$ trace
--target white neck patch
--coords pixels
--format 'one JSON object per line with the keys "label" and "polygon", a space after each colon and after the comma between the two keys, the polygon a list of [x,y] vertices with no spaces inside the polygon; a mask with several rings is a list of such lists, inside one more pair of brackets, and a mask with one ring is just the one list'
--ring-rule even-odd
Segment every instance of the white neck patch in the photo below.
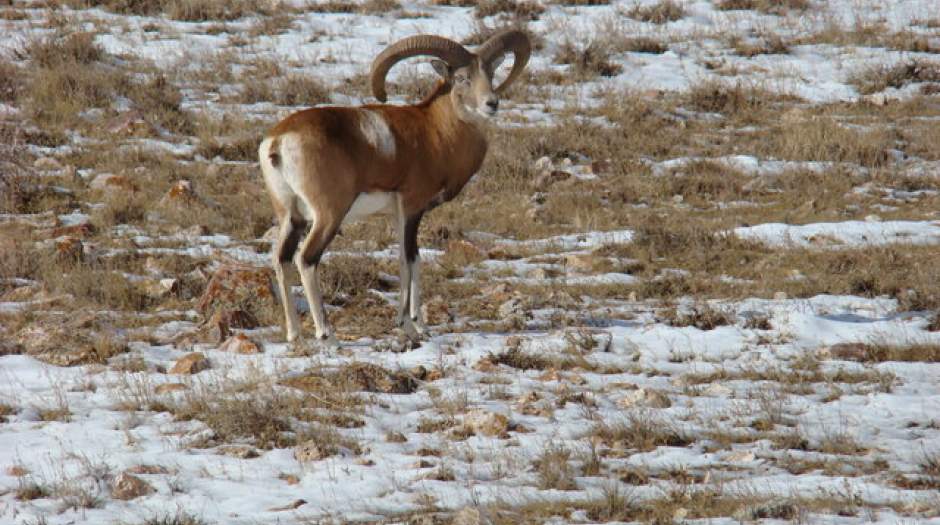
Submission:
{"label": "white neck patch", "polygon": [[390,159],[394,157],[396,152],[395,139],[387,123],[381,115],[371,110],[359,110],[359,128],[367,142],[379,152],[383,156]]}

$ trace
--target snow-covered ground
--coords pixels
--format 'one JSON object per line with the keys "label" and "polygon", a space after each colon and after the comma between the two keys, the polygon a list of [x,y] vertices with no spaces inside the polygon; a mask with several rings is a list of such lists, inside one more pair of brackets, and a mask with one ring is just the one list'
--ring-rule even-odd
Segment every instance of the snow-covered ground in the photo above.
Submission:
{"label": "snow-covered ground", "polygon": [[[0,347],[0,523],[184,523],[182,516],[219,524],[397,522],[433,515],[434,523],[470,523],[646,521],[665,522],[940,523],[940,335],[932,312],[905,307],[894,297],[815,294],[806,297],[728,298],[695,295],[647,299],[641,289],[677,268],[646,279],[636,265],[658,263],[621,257],[638,239],[626,221],[603,230],[576,216],[554,235],[509,236],[463,231],[469,263],[444,275],[449,285],[470,287],[469,297],[447,297],[445,287],[425,289],[431,314],[446,311],[428,339],[413,349],[392,333],[376,336],[357,330],[338,352],[306,353],[286,345],[275,323],[237,330],[258,345],[256,354],[226,351],[205,335],[208,325],[192,296],[141,312],[71,310],[68,298],[47,293],[42,282],[17,276],[0,283]],[[682,93],[704,81],[753,84],[777,94],[796,95],[799,112],[824,103],[862,101],[852,76],[865,68],[934,58],[936,54],[814,41],[810,36],[833,28],[877,27],[923,35],[934,50],[940,49],[938,0],[818,0],[781,16],[750,10],[718,10],[712,1],[686,1],[681,19],[659,25],[630,18],[627,13],[659,2],[630,0],[583,7],[544,2],[545,12],[526,26],[542,43],[528,66],[534,76],[570,71],[553,60],[563,43],[646,35],[669,44],[665,53],[614,52],[609,58],[622,72],[570,84],[538,86],[539,100],[526,91],[505,102],[497,123],[505,129],[555,125],[558,113],[574,107],[587,112],[624,87],[655,99],[660,91]],[[255,35],[247,46],[238,39],[261,21],[257,16],[226,22],[189,22],[62,7],[54,15],[95,34],[95,42],[111,55],[141,59],[158,70],[199,72],[214,53],[234,52],[244,61],[230,65],[240,83],[251,59],[271,60],[330,85],[332,103],[359,103],[362,97],[340,92],[388,42],[424,31],[463,40],[479,29],[472,8],[411,1],[380,15],[313,12],[294,0],[289,26],[281,33]],[[643,159],[644,177],[669,178],[697,161],[707,160],[752,178],[840,169],[860,178],[849,196],[886,194],[871,208],[891,215],[791,224],[771,221],[721,230],[774,249],[857,250],[873,246],[930,249],[940,244],[935,190],[881,186],[887,174],[934,180],[939,176],[935,157],[907,155],[871,169],[852,162],[761,158],[746,153],[713,156],[686,155]],[[90,261],[141,259],[123,278],[168,289],[207,277],[233,261],[266,268],[267,241],[213,231],[168,232],[167,221],[142,214],[141,224],[111,227],[79,248]],[[353,322],[367,324],[396,307],[395,245],[376,241],[376,246],[345,245],[324,259],[360,257],[380,266],[373,291],[329,308],[332,315],[381,302]],[[236,86],[219,85],[214,90],[184,89],[183,109],[272,121],[298,108],[267,103],[231,104],[223,97]],[[94,193],[72,211],[0,214],[0,233],[82,227],[106,204]],[[52,33],[51,10],[42,3],[14,4],[0,22],[0,53],[13,55],[30,37]],[[29,349],[60,337],[56,350],[68,355],[89,327],[128,350],[72,365]],[[197,137],[160,132],[158,138],[124,138],[124,147],[163,151],[181,165],[207,161],[197,153]],[[787,53],[740,56],[731,43],[773,33],[798,41]],[[72,173],[58,165],[37,170],[86,190],[107,167]],[[207,262],[181,276],[147,265],[162,256]],[[67,158],[88,139],[79,136],[71,145],[30,145],[29,155]],[[573,183],[607,184],[611,176],[594,174],[589,160],[566,168]],[[655,206],[606,191],[598,206],[638,212]],[[132,499],[121,499],[114,487],[126,472],[148,486]],[[422,249],[424,264],[447,267],[453,243]],[[198,351],[208,359],[197,373],[173,373],[174,365]],[[884,100],[912,99],[927,82],[883,90]],[[62,251],[63,237],[29,233],[26,244]],[[30,119],[15,103],[0,103],[2,120],[20,123]],[[695,122],[722,120],[721,116],[698,113]],[[401,66],[391,77],[403,79],[412,72]],[[471,300],[486,312],[475,318]]]}

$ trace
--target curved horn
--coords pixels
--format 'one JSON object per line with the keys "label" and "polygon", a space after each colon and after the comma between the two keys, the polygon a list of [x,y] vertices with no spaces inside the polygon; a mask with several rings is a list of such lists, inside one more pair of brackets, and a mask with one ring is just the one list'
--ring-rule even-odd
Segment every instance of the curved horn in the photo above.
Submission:
{"label": "curved horn", "polygon": [[507,78],[496,88],[495,92],[500,93],[510,85],[520,76],[526,65],[531,53],[531,44],[529,38],[523,31],[511,29],[498,32],[490,38],[477,49],[476,53],[487,67],[498,57],[508,52],[512,52],[514,56],[513,66]]}
{"label": "curved horn", "polygon": [[437,57],[454,67],[461,67],[472,61],[473,55],[459,43],[443,37],[432,35],[418,35],[405,38],[389,46],[374,59],[371,69],[370,80],[374,96],[381,102],[385,102],[387,98],[385,83],[387,73],[397,62],[413,56],[428,55]]}

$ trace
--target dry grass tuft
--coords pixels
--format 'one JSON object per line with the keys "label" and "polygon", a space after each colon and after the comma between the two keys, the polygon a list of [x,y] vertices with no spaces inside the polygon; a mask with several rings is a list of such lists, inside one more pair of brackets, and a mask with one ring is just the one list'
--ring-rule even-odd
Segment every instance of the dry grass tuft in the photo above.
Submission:
{"label": "dry grass tuft", "polygon": [[940,62],[926,59],[915,59],[888,66],[878,66],[865,68],[857,72],[850,78],[850,82],[863,94],[869,94],[882,91],[889,87],[896,88],[901,88],[913,83],[931,82],[935,83],[940,82]]}
{"label": "dry grass tuft", "polygon": [[673,0],[661,0],[654,4],[644,6],[638,4],[626,12],[626,15],[633,19],[656,24],[663,24],[681,19],[685,16],[685,9],[681,4]]}
{"label": "dry grass tuft", "polygon": [[577,485],[575,481],[576,473],[571,463],[571,451],[563,446],[550,443],[546,447],[534,462],[539,481],[539,488],[543,490],[553,489],[558,490],[577,490]]}
{"label": "dry grass tuft", "polygon": [[794,10],[805,11],[810,7],[810,0],[719,0],[715,6],[720,10],[756,10],[761,12],[770,14],[783,15],[790,11]]}
{"label": "dry grass tuft", "polygon": [[127,15],[155,16],[161,14],[171,19],[191,22],[222,21],[234,20],[254,15],[267,15],[271,13],[271,3],[264,0],[68,0],[64,2],[74,8],[83,9],[97,7],[116,13]]}
{"label": "dry grass tuft", "polygon": [[479,19],[497,15],[504,14],[518,20],[537,20],[546,9],[538,3],[531,0],[482,0],[477,2],[474,12],[474,16]]}
{"label": "dry grass tuft", "polygon": [[683,327],[692,326],[701,330],[711,330],[720,326],[733,325],[735,320],[734,313],[710,306],[708,303],[700,303],[695,305],[687,311],[681,311],[677,308],[669,308],[659,314],[670,326],[679,327]]}
{"label": "dry grass tuft", "polygon": [[691,438],[668,421],[648,411],[637,411],[630,413],[624,421],[613,423],[600,423],[592,429],[591,435],[610,447],[621,450],[635,450],[641,452],[649,452],[660,446],[685,447],[694,442]]}
{"label": "dry grass tuft", "polygon": [[587,46],[581,47],[567,39],[559,48],[554,58],[554,62],[572,65],[572,71],[577,79],[586,80],[597,76],[608,77],[616,76],[622,72],[622,67],[615,63],[611,62],[611,51],[604,45],[596,41],[590,42]]}

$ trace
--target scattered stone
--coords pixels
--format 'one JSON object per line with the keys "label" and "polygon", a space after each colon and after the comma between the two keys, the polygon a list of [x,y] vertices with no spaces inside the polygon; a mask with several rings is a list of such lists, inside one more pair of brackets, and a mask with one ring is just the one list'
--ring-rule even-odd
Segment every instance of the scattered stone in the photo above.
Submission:
{"label": "scattered stone", "polygon": [[582,272],[587,273],[593,271],[597,260],[595,256],[591,254],[570,254],[565,256],[565,263],[567,267]]}
{"label": "scattered stone", "polygon": [[300,478],[293,474],[283,474],[278,477],[289,485],[295,485],[300,482]]}
{"label": "scattered stone", "polygon": [[298,499],[288,504],[283,506],[270,508],[268,511],[273,512],[277,512],[297,509],[307,503],[304,499]]}
{"label": "scattered stone", "polygon": [[561,381],[563,378],[562,374],[556,369],[550,368],[537,378],[541,381],[549,382],[552,381]]}
{"label": "scattered stone", "polygon": [[408,441],[407,437],[403,433],[399,432],[389,432],[386,436],[386,441],[394,443],[403,443]]}
{"label": "scattered stone", "polygon": [[726,386],[717,383],[713,383],[704,389],[703,393],[708,396],[715,397],[730,397],[733,393],[732,389]]}
{"label": "scattered stone", "polygon": [[124,472],[117,476],[114,481],[112,487],[111,495],[114,499],[123,500],[131,500],[154,492],[153,487],[145,481],[127,472]]}
{"label": "scattered stone", "polygon": [[224,445],[226,446],[221,446],[216,449],[217,454],[233,457],[240,459],[250,459],[259,457],[258,451],[252,447],[247,445]]}
{"label": "scattered stone", "polygon": [[523,299],[519,297],[514,297],[501,304],[498,310],[498,314],[501,318],[506,319],[512,317],[525,317],[526,313]]}
{"label": "scattered stone", "polygon": [[479,360],[473,365],[474,370],[487,373],[493,372],[499,370],[499,365],[495,364],[489,357],[484,357]]}
{"label": "scattered stone", "polygon": [[56,159],[52,157],[40,157],[35,160],[33,166],[35,169],[43,171],[52,171],[62,169],[61,163]]}
{"label": "scattered stone", "polygon": [[139,189],[127,176],[117,175],[110,173],[100,173],[89,183],[89,188],[106,191],[117,189],[125,190],[133,192]]}
{"label": "scattered stone", "polygon": [[158,395],[185,390],[187,388],[184,384],[180,383],[165,383],[157,386],[154,391]]}
{"label": "scattered stone", "polygon": [[533,166],[535,170],[539,171],[548,170],[553,167],[553,163],[550,157],[544,156],[536,160]]}
{"label": "scattered stone", "polygon": [[469,411],[464,419],[464,424],[473,434],[482,435],[493,437],[508,437],[509,423],[509,419],[504,415],[478,409]]}
{"label": "scattered stone", "polygon": [[481,525],[481,518],[479,510],[469,507],[465,507],[455,514],[451,525]]}
{"label": "scattered stone", "polygon": [[544,268],[536,268],[528,272],[527,277],[537,280],[547,280],[551,278],[550,272]]}
{"label": "scattered stone", "polygon": [[144,283],[142,287],[144,292],[150,297],[155,298],[162,298],[178,294],[180,290],[180,283],[178,279],[170,278],[163,278],[165,279],[153,280],[149,280]]}
{"label": "scattered stone", "polygon": [[749,462],[754,461],[756,457],[754,453],[750,451],[739,451],[735,452],[732,452],[724,456],[723,460],[727,462]]}
{"label": "scattered stone", "polygon": [[454,321],[454,316],[449,307],[448,303],[439,294],[424,302],[421,306],[421,314],[425,321],[430,325],[444,325]]}
{"label": "scattered stone", "polygon": [[882,222],[883,220],[881,217],[875,214],[871,214],[866,216],[865,219],[866,222]]}
{"label": "scattered stone", "polygon": [[374,466],[375,462],[371,459],[367,458],[356,458],[354,462],[358,465],[363,466]]}
{"label": "scattered stone", "polygon": [[308,441],[298,445],[294,449],[294,456],[296,460],[302,463],[318,461],[330,455],[325,453],[317,443],[313,441]]}
{"label": "scattered stone", "polygon": [[199,352],[193,352],[177,360],[168,373],[173,374],[195,374],[209,368],[209,362],[203,354]]}
{"label": "scattered stone", "polygon": [[239,354],[257,354],[262,353],[261,347],[256,343],[243,334],[236,334],[225,341],[219,348],[220,351]]}
{"label": "scattered stone", "polygon": [[672,406],[670,399],[664,394],[658,391],[642,388],[638,388],[629,392],[616,403],[623,408],[644,407],[653,408],[668,408]]}
{"label": "scattered stone", "polygon": [[165,467],[158,465],[140,464],[127,469],[127,473],[128,472],[132,474],[145,475],[167,474],[171,472]]}
{"label": "scattered stone", "polygon": [[536,188],[544,190],[556,183],[570,179],[572,176],[570,172],[559,170],[546,170],[539,174],[533,181],[532,185]]}
{"label": "scattered stone", "polygon": [[82,241],[76,237],[70,236],[65,236],[55,242],[55,255],[58,260],[63,261],[77,262],[82,260],[84,255],[84,247]]}
{"label": "scattered stone", "polygon": [[464,260],[475,261],[481,260],[485,258],[484,252],[474,244],[468,241],[460,239],[455,239],[448,242],[445,250],[449,255],[457,257]]}
{"label": "scattered stone", "polygon": [[252,315],[256,315],[253,309],[266,308],[270,309],[277,307],[275,294],[272,285],[272,279],[273,271],[269,268],[240,265],[223,265],[213,274],[197,304],[197,309],[207,318],[211,317],[212,313],[218,309],[243,310]]}

